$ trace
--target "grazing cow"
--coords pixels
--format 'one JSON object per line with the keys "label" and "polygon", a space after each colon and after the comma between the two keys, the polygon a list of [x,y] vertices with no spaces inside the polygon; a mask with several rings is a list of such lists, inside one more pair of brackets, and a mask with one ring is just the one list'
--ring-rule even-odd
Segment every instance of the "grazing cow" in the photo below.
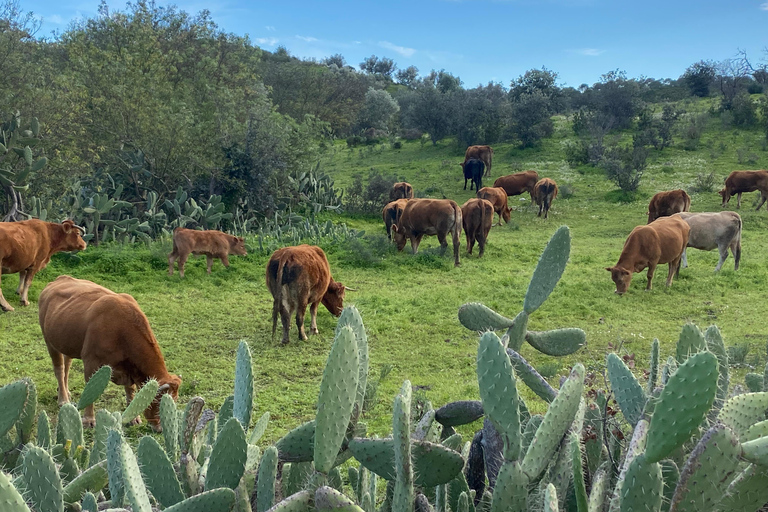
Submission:
{"label": "grazing cow", "polygon": [[508,206],[507,195],[503,188],[499,187],[484,187],[477,192],[477,198],[488,200],[493,206],[494,210],[499,216],[499,220],[498,225],[501,226],[502,217],[506,223],[510,223],[510,210]]}
{"label": "grazing cow", "polygon": [[676,213],[685,212],[689,212],[691,201],[690,197],[682,188],[677,190],[665,191],[655,194],[650,201],[647,214],[648,216],[648,224],[661,217],[670,216]]}
{"label": "grazing cow", "polygon": [[681,259],[688,242],[690,228],[686,222],[678,216],[663,217],[650,224],[639,226],[633,229],[625,243],[618,262],[615,266],[605,268],[611,273],[612,279],[616,285],[616,293],[620,295],[627,291],[631,281],[632,273],[641,271],[647,267],[647,285],[646,290],[651,290],[654,272],[658,264],[669,263],[669,269],[666,286],[670,287],[674,273],[678,273]]}
{"label": "grazing cow", "polygon": [[412,199],[414,196],[413,188],[410,183],[404,182],[398,182],[393,184],[393,186],[390,192],[390,202],[398,199]]}
{"label": "grazing cow", "polygon": [[185,263],[190,254],[197,255],[207,255],[207,272],[210,276],[214,258],[218,258],[228,269],[229,265],[228,255],[246,255],[247,253],[244,243],[244,238],[231,235],[215,230],[202,231],[177,227],[173,233],[173,251],[168,255],[169,269],[169,276],[173,274],[173,263],[178,259],[179,274],[183,279]]}
{"label": "grazing cow", "polygon": [[737,195],[737,208],[741,207],[741,197],[742,193],[759,190],[761,194],[761,200],[756,210],[759,210],[768,198],[768,170],[749,170],[747,171],[734,171],[729,174],[725,181],[725,187],[719,193],[722,198],[722,207],[726,206],[733,195]]}
{"label": "grazing cow", "polygon": [[[58,404],[62,405],[70,400],[68,382],[70,366],[73,359],[82,359],[86,383],[103,364],[112,367],[112,382],[124,386],[128,404],[132,400],[136,388],[154,377],[160,385],[156,400],[143,413],[154,431],[162,431],[158,412],[160,395],[167,392],[176,400],[181,380],[179,376],[168,373],[162,353],[146,317],[133,297],[127,294],[118,294],[93,282],[62,275],[45,287],[39,297],[39,321],[58,383]],[[92,427],[96,423],[92,404],[86,408],[83,420],[83,426]],[[136,424],[141,422],[139,417],[132,421]]]}
{"label": "grazing cow", "polygon": [[[31,219],[25,221],[0,223],[0,274],[6,274],[19,273],[19,284],[16,291],[20,296],[20,303],[23,307],[28,305],[28,291],[35,274],[46,267],[53,254],[63,251],[80,251],[86,249],[86,243],[82,237],[84,229],[75,225],[71,220],[66,220],[60,224]],[[0,308],[4,311],[10,311],[14,310],[3,296],[0,289]]]}
{"label": "grazing cow", "polygon": [[308,340],[304,327],[304,320],[307,306],[310,305],[311,323],[311,334],[318,334],[317,321],[317,310],[321,302],[333,316],[338,316],[342,313],[345,290],[352,290],[332,279],[329,264],[325,254],[320,247],[305,245],[283,248],[274,252],[266,267],[266,285],[273,297],[272,324],[272,337],[275,333],[278,313],[280,314],[283,329],[282,344],[289,343],[290,320],[295,311],[300,340]]}
{"label": "grazing cow", "polygon": [[485,165],[483,161],[478,159],[472,158],[458,165],[462,166],[465,181],[464,186],[464,190],[466,190],[467,181],[470,180],[470,190],[473,190],[473,184],[476,191],[482,188],[482,181]]}
{"label": "grazing cow", "polygon": [[[702,250],[709,251],[717,248],[721,257],[715,269],[716,272],[720,270],[728,255],[728,249],[730,248],[735,261],[735,271],[739,268],[741,252],[741,242],[742,220],[737,212],[724,212],[688,213],[688,212],[676,214],[688,223],[690,230],[687,246]],[[687,267],[687,256],[684,251],[682,261],[683,268]]]}
{"label": "grazing cow", "polygon": [[474,145],[468,147],[465,153],[465,162],[471,159],[479,159],[484,162],[486,171],[485,176],[490,176],[492,163],[493,151],[492,147],[487,145]]}
{"label": "grazing cow", "polygon": [[410,239],[413,253],[416,254],[423,235],[437,235],[442,249],[441,255],[445,253],[447,246],[446,236],[450,233],[452,237],[455,266],[460,266],[459,252],[460,238],[462,227],[462,213],[456,202],[446,199],[417,199],[409,201],[404,210],[398,224],[392,226],[395,241],[399,252],[405,247],[406,239]]}
{"label": "grazing cow", "polygon": [[493,205],[486,199],[473,198],[469,200],[461,206],[463,227],[466,235],[467,245],[467,252],[471,255],[475,241],[477,241],[479,248],[479,257],[483,256],[487,238],[490,231],[494,213]]}
{"label": "grazing cow", "polygon": [[557,197],[558,191],[558,187],[555,181],[549,178],[543,178],[536,183],[533,194],[535,203],[539,206],[538,216],[541,216],[542,212],[544,213],[544,218],[546,219],[553,200]]}
{"label": "grazing cow", "polygon": [[539,179],[538,172],[531,170],[500,177],[494,183],[494,187],[499,187],[504,189],[509,197],[521,194],[525,192],[530,193],[532,202],[534,199],[534,188]]}
{"label": "grazing cow", "polygon": [[409,199],[398,199],[387,204],[383,209],[382,214],[385,225],[388,238],[391,240],[391,227],[399,222],[400,217]]}

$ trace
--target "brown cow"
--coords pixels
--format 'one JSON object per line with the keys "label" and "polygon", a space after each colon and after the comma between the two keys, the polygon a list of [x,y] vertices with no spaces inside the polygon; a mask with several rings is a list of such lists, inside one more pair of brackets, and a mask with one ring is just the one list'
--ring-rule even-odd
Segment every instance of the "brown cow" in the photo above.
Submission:
{"label": "brown cow", "polygon": [[505,176],[498,178],[494,183],[494,187],[500,187],[504,189],[509,197],[521,194],[525,192],[530,193],[532,202],[534,199],[534,188],[539,179],[538,172],[529,170]]}
{"label": "brown cow", "polygon": [[329,264],[325,254],[320,247],[305,245],[286,247],[274,252],[266,267],[266,284],[273,297],[272,326],[273,339],[275,335],[278,312],[281,318],[283,329],[282,344],[289,343],[290,319],[295,311],[300,340],[307,340],[304,323],[307,305],[310,305],[311,321],[311,334],[318,334],[317,321],[317,310],[321,301],[333,316],[338,316],[342,313],[345,291],[350,289],[332,279]]}
{"label": "brown cow", "polygon": [[[86,249],[86,243],[82,237],[84,229],[75,225],[71,220],[66,220],[60,224],[31,219],[27,221],[0,223],[0,274],[19,273],[19,285],[16,292],[20,295],[22,307],[28,305],[28,291],[34,276],[37,272],[46,267],[53,254],[63,251],[80,251]],[[14,310],[3,296],[0,289],[0,308],[4,311],[10,311]]]}
{"label": "brown cow", "polygon": [[218,258],[228,269],[229,265],[228,255],[246,255],[247,253],[244,243],[244,239],[215,230],[202,231],[177,227],[173,233],[173,251],[168,255],[169,269],[169,276],[173,274],[173,263],[178,259],[179,274],[183,279],[185,263],[190,254],[197,255],[207,255],[207,272],[210,276],[214,258]]}
{"label": "brown cow", "polygon": [[536,183],[533,195],[535,203],[539,206],[538,216],[541,216],[542,212],[544,213],[544,218],[546,219],[553,200],[557,197],[558,191],[558,187],[555,181],[549,178],[543,178]]}
{"label": "brown cow", "polygon": [[390,202],[398,199],[411,199],[414,197],[414,193],[412,185],[406,182],[398,182],[393,184],[393,186],[390,192]]}
{"label": "brown cow", "polygon": [[[168,392],[176,400],[181,380],[178,376],[168,373],[162,353],[146,317],[133,297],[127,294],[118,294],[93,282],[62,275],[45,287],[39,297],[39,321],[58,383],[58,404],[62,405],[70,400],[68,382],[70,366],[73,359],[82,359],[86,383],[103,364],[112,367],[112,382],[124,386],[128,404],[133,399],[135,389],[154,377],[160,385],[158,396]],[[145,417],[155,431],[161,431],[158,398],[144,413]],[[86,408],[83,420],[83,426],[91,427],[96,423],[92,404]],[[141,422],[139,417],[132,421],[136,424]]]}
{"label": "brown cow", "polygon": [[734,171],[729,174],[725,181],[725,187],[719,193],[722,198],[722,207],[726,206],[733,195],[737,195],[737,208],[741,207],[741,197],[742,193],[759,190],[761,194],[761,200],[756,210],[759,210],[768,198],[768,170],[749,170],[747,171]]}
{"label": "brown cow", "polygon": [[474,145],[468,147],[465,153],[465,162],[473,158],[481,160],[485,165],[485,176],[491,176],[491,170],[493,151],[492,147],[487,145]]}
{"label": "brown cow", "polygon": [[405,247],[406,239],[410,239],[413,253],[416,254],[423,235],[437,235],[442,249],[441,255],[445,253],[447,246],[446,236],[450,233],[452,237],[455,266],[460,266],[459,254],[460,236],[462,228],[462,215],[461,210],[455,201],[446,199],[415,199],[409,201],[404,210],[399,223],[393,226],[394,238],[399,252]]}
{"label": "brown cow", "polygon": [[691,201],[690,196],[682,189],[659,192],[653,196],[649,204],[647,215],[648,215],[648,224],[661,217],[670,216],[676,213],[685,212],[689,212]]}
{"label": "brown cow", "polygon": [[504,189],[500,187],[485,187],[477,191],[477,198],[488,200],[493,206],[494,210],[499,216],[499,220],[498,225],[501,226],[502,217],[506,223],[510,223],[510,210],[508,206],[507,195]]}
{"label": "brown cow", "polygon": [[486,199],[473,198],[468,200],[461,208],[462,214],[463,228],[466,234],[467,246],[467,252],[471,255],[475,241],[477,241],[479,246],[479,257],[483,256],[487,238],[490,231],[494,213],[493,205]]}
{"label": "brown cow", "polygon": [[391,240],[391,227],[399,222],[400,217],[407,203],[408,199],[398,199],[387,204],[382,211],[382,215],[385,225],[388,238]]}
{"label": "brown cow", "polygon": [[616,293],[620,295],[627,291],[631,281],[632,273],[641,271],[647,267],[647,285],[646,290],[651,290],[654,272],[658,264],[669,263],[669,269],[666,287],[670,287],[674,273],[679,273],[680,262],[688,242],[690,227],[680,216],[661,217],[650,224],[639,226],[633,229],[625,243],[618,262],[615,266],[605,268],[612,274],[612,279],[616,285]]}

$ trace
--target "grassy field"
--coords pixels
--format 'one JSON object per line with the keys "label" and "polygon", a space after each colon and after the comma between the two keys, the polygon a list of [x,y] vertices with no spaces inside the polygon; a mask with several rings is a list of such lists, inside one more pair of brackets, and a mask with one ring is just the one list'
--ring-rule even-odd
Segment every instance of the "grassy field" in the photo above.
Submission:
{"label": "grassy field", "polygon": [[[477,337],[459,324],[456,311],[464,302],[479,301],[512,318],[521,308],[525,291],[539,255],[552,233],[562,224],[571,227],[572,251],[566,273],[548,301],[531,317],[531,330],[577,327],[586,330],[588,346],[566,359],[544,356],[526,345],[521,352],[555,384],[576,360],[601,374],[606,353],[615,350],[637,355],[639,373],[646,365],[651,339],[660,338],[663,356],[671,354],[682,324],[691,321],[702,327],[718,324],[728,346],[749,347],[748,364],[765,365],[768,330],[763,306],[768,290],[768,213],[754,211],[752,193],[743,200],[743,256],[740,270],[735,273],[731,256],[719,274],[713,272],[718,253],[689,252],[689,267],[665,290],[666,266],[658,269],[653,292],[644,292],[645,274],[635,275],[629,293],[619,298],[605,268],[616,263],[627,233],[644,222],[648,199],[657,191],[694,185],[697,174],[716,172],[718,188],[727,174],[735,169],[768,167],[768,156],[757,132],[725,131],[713,125],[702,139],[700,150],[688,152],[674,146],[653,157],[635,202],[616,202],[614,188],[598,170],[569,168],[562,157],[569,130],[561,121],[554,137],[536,149],[522,151],[505,145],[495,146],[493,177],[530,168],[572,188],[572,197],[556,199],[548,220],[538,219],[528,197],[511,198],[512,223],[492,229],[484,259],[466,255],[462,236],[462,265],[455,269],[449,256],[439,257],[436,238],[425,239],[420,254],[397,253],[385,238],[380,216],[343,215],[331,217],[367,234],[344,244],[325,246],[335,279],[359,290],[346,296],[361,311],[370,339],[373,371],[388,363],[394,368],[380,389],[379,402],[368,414],[369,430],[383,436],[391,430],[391,401],[404,378],[410,380],[436,407],[453,400],[478,398],[475,363]],[[23,376],[32,376],[38,387],[40,401],[49,412],[56,411],[56,385],[37,319],[37,298],[45,284],[62,273],[92,280],[116,291],[133,294],[147,314],[172,372],[182,374],[181,402],[199,393],[215,410],[232,391],[236,348],[239,340],[247,339],[255,356],[257,414],[269,409],[273,419],[266,438],[273,440],[313,415],[319,382],[336,320],[322,307],[317,319],[321,334],[298,343],[294,326],[290,345],[282,346],[271,339],[271,298],[264,284],[264,268],[269,255],[252,252],[246,257],[233,257],[229,271],[216,262],[212,276],[205,275],[205,258],[189,260],[186,279],[166,276],[169,240],[146,247],[93,246],[76,257],[59,254],[34,281],[30,295],[32,306],[0,315],[0,385]],[[474,194],[464,190],[459,165],[464,153],[453,141],[434,146],[410,141],[397,150],[385,145],[351,149],[339,143],[330,150],[322,166],[342,188],[352,183],[354,174],[376,170],[410,181],[419,195],[452,198],[461,204]],[[692,194],[692,212],[721,210],[716,192]],[[123,406],[122,390],[112,385],[99,405],[115,410]],[[76,399],[82,389],[82,364],[74,362],[70,387]],[[3,276],[2,291],[16,307],[16,276]],[[738,163],[745,154],[754,155],[753,164]],[[542,408],[525,390],[531,409]]]}

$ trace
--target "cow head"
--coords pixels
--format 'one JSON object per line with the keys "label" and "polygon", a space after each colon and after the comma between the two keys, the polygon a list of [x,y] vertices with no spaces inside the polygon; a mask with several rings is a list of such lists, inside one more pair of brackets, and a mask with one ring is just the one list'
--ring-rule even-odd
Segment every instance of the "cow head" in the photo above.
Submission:
{"label": "cow head", "polygon": [[322,298],[322,303],[328,310],[332,314],[337,317],[341,314],[343,307],[343,303],[346,287],[341,283],[331,280],[325,294]]}
{"label": "cow head", "polygon": [[398,251],[402,251],[406,244],[406,236],[404,231],[396,224],[392,226],[393,240],[395,241]]}
{"label": "cow head", "polygon": [[718,192],[722,198],[722,202],[721,207],[725,207],[729,201],[730,199],[730,194],[728,194],[727,190],[728,189],[724,188]]}
{"label": "cow head", "polygon": [[230,244],[229,254],[238,255],[244,256],[248,254],[245,246],[243,237],[239,237],[231,236],[229,240]]}
{"label": "cow head", "polygon": [[86,249],[87,245],[82,236],[85,230],[77,225],[71,220],[67,219],[61,223],[63,237],[59,245],[59,249],[65,251],[74,251],[76,250],[81,251]]}
{"label": "cow head", "polygon": [[169,394],[175,401],[178,396],[178,391],[181,383],[181,379],[178,375],[168,374],[167,378],[157,380],[160,385],[156,398],[152,403],[145,411],[145,417],[153,430],[156,432],[162,432],[162,427],[160,423],[159,410],[160,401],[163,394]]}
{"label": "cow head", "polygon": [[632,273],[621,267],[616,266],[604,268],[611,273],[611,276],[616,286],[615,293],[621,295],[627,292],[632,278]]}

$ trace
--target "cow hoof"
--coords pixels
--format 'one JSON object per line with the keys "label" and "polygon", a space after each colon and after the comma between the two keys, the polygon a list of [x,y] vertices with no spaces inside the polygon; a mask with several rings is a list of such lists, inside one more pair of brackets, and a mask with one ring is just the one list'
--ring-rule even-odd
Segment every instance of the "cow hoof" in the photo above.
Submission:
{"label": "cow hoof", "polygon": [[1,310],[5,312],[12,312],[15,310],[12,306],[8,305],[9,306],[4,306],[0,307]]}
{"label": "cow hoof", "polygon": [[158,433],[162,433],[163,431],[162,425],[160,424],[150,423],[151,429],[152,427],[153,432]]}
{"label": "cow hoof", "polygon": [[95,427],[95,419],[93,418],[87,418],[83,417],[82,422],[83,428],[91,428]]}
{"label": "cow hoof", "polygon": [[289,340],[288,338],[284,338],[281,340],[281,344],[284,345],[285,345],[289,344]]}
{"label": "cow hoof", "polygon": [[20,303],[21,306],[29,306],[29,301],[27,300],[22,300]]}
{"label": "cow hoof", "polygon": [[137,417],[136,417],[127,424],[130,425],[140,425],[142,422],[141,418]]}
{"label": "cow hoof", "polygon": [[319,335],[319,331],[316,327],[315,329],[312,329],[311,332],[312,335]]}

